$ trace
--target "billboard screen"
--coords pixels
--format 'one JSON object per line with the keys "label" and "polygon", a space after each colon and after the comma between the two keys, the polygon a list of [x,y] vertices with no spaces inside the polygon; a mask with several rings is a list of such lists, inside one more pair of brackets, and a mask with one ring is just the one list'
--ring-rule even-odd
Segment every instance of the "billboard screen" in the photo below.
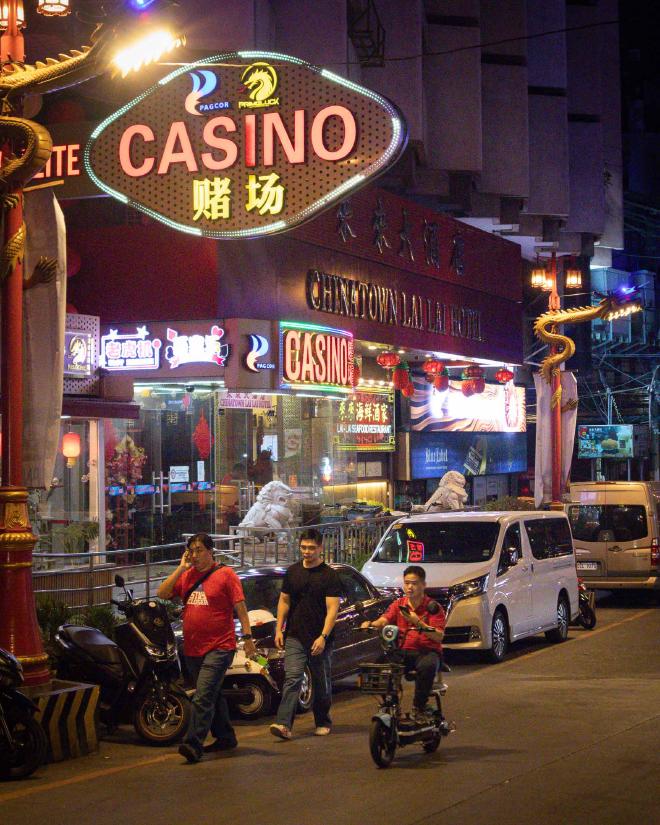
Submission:
{"label": "billboard screen", "polygon": [[469,475],[489,475],[524,471],[527,467],[527,439],[525,433],[488,433],[484,434],[464,433],[428,433],[420,434],[410,433],[410,451],[411,477],[417,479],[438,478],[448,471],[453,470]]}
{"label": "billboard screen", "polygon": [[578,425],[577,431],[578,441],[578,458],[629,458],[633,457],[633,425]]}
{"label": "billboard screen", "polygon": [[505,385],[497,384],[486,384],[483,392],[466,397],[461,390],[462,382],[451,380],[446,391],[438,392],[423,379],[414,378],[415,393],[410,402],[410,429],[414,431],[445,432],[526,432],[525,389],[509,382]]}

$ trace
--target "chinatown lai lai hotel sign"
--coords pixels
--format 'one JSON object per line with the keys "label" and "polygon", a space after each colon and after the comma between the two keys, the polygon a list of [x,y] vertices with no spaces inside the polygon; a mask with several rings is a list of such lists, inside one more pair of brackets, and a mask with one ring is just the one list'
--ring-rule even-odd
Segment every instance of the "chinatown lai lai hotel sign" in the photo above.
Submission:
{"label": "chinatown lai lai hotel sign", "polygon": [[280,322],[280,385],[283,389],[324,391],[349,393],[353,390],[354,370],[354,341],[351,333],[334,328],[294,322]]}
{"label": "chinatown lai lai hotel sign", "polygon": [[94,130],[85,148],[84,161],[89,175],[102,190],[172,227],[193,234],[217,238],[245,238],[281,231],[307,220],[387,168],[399,158],[407,139],[406,125],[398,109],[383,96],[339,76],[290,56],[260,52],[236,52],[217,55],[180,67],[105,120]]}

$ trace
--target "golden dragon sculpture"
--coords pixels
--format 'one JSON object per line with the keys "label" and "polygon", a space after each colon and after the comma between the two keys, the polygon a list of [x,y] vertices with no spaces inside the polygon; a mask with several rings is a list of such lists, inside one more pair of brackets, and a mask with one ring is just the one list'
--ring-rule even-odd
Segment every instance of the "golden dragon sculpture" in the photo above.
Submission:
{"label": "golden dragon sculpture", "polygon": [[[135,14],[120,2],[104,21],[98,22],[88,45],[32,65],[13,62],[5,64],[0,68],[0,145],[12,147],[5,155],[0,170],[0,203],[7,219],[8,211],[19,206],[23,188],[47,163],[52,150],[52,141],[46,127],[21,116],[24,96],[31,94],[46,94],[82,83],[104,72],[110,64],[111,53],[116,47],[117,41],[135,19]],[[25,245],[25,223],[4,244],[0,254],[0,280],[4,280],[16,264],[23,260]],[[25,289],[53,279],[56,273],[57,262],[43,257],[38,262],[32,275],[24,281]]]}
{"label": "golden dragon sculpture", "polygon": [[[604,296],[598,305],[555,310],[550,310],[537,318],[534,324],[534,332],[540,340],[556,349],[542,361],[540,370],[546,382],[551,383],[553,373],[559,370],[561,364],[573,356],[575,352],[575,343],[571,338],[558,332],[557,328],[559,324],[587,322],[598,318],[610,320],[641,309],[641,305],[628,294],[623,297],[612,295]],[[561,386],[559,386],[551,401],[552,408],[561,402]]]}

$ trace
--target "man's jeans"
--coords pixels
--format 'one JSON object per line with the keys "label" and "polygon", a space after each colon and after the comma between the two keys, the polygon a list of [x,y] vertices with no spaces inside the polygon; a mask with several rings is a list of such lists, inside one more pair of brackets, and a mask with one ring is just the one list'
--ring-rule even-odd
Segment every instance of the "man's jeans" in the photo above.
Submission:
{"label": "man's jeans", "polygon": [[298,639],[287,637],[285,647],[285,680],[281,699],[276,718],[277,723],[292,728],[305,668],[309,666],[312,678],[313,694],[313,712],[316,727],[332,727],[329,713],[331,705],[331,645],[327,645],[322,653],[313,657],[310,648],[306,648]]}
{"label": "man's jeans", "polygon": [[184,741],[192,746],[200,755],[203,750],[203,743],[210,729],[216,739],[231,740],[235,739],[235,732],[230,722],[227,702],[221,691],[225,674],[232,662],[235,654],[235,650],[212,650],[202,657],[185,656],[188,669],[196,685],[196,689],[192,702],[192,711],[189,725]]}

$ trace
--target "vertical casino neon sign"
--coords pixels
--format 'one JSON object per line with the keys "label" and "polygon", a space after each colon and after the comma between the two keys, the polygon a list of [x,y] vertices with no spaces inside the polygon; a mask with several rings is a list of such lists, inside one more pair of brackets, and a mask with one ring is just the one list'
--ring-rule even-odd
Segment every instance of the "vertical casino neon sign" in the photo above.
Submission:
{"label": "vertical casino neon sign", "polygon": [[295,322],[280,322],[280,357],[281,373],[280,387],[291,390],[350,393],[353,388],[354,372],[354,344],[353,335],[349,332],[335,328]]}

